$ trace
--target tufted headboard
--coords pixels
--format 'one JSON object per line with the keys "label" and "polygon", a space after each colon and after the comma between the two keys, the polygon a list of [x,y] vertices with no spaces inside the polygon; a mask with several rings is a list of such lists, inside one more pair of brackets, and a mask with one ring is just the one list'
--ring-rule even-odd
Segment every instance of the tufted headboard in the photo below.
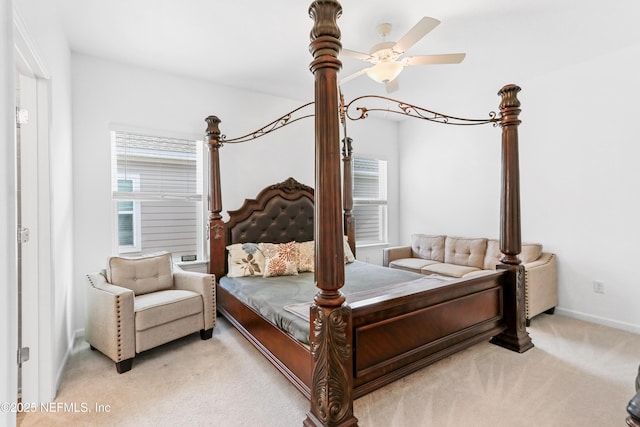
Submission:
{"label": "tufted headboard", "polygon": [[293,178],[289,178],[283,182],[267,187],[261,191],[255,199],[247,199],[239,210],[229,212],[229,219],[226,225],[227,244],[254,242],[286,243],[294,240],[300,242],[313,240],[314,234],[314,192],[312,188],[300,183]]}

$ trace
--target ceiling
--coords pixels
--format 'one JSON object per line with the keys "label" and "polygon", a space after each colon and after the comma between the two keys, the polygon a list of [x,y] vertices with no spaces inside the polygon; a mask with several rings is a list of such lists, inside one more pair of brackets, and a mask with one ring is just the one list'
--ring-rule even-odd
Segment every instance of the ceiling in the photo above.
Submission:
{"label": "ceiling", "polygon": [[[310,1],[292,0],[228,1],[198,0],[57,0],[63,24],[73,51],[235,87],[306,101],[313,98],[313,77],[308,68],[312,58],[308,50],[310,32],[313,22],[308,16]],[[427,97],[430,88],[476,81],[487,76],[504,83],[514,83],[635,44],[640,40],[640,6],[638,0],[619,0],[607,3],[590,0],[446,0],[342,0],[343,13],[338,22],[342,32],[342,43],[345,48],[366,52],[380,40],[375,29],[377,24],[390,21],[394,28],[387,40],[397,40],[423,16],[433,17],[443,22],[408,51],[407,55],[467,52],[467,58],[459,65],[437,65],[406,68],[400,75],[400,90],[392,96],[401,99]],[[374,82],[365,75],[344,85],[343,91],[355,94],[373,93],[384,94],[384,86]],[[364,67],[366,63],[350,58],[343,58],[343,77]]]}

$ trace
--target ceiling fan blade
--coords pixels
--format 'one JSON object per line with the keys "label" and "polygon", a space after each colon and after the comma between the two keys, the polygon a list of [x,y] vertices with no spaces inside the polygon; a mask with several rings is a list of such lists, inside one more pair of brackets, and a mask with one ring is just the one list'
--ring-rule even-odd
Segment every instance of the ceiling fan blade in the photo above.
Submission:
{"label": "ceiling fan blade", "polygon": [[349,75],[344,78],[340,79],[339,84],[341,85],[358,77],[366,73],[371,67],[367,67]]}
{"label": "ceiling fan blade", "polygon": [[424,17],[413,27],[393,46],[393,50],[399,53],[404,53],[427,34],[440,24],[440,21],[436,19],[428,17]]}
{"label": "ceiling fan blade", "polygon": [[399,90],[399,86],[398,77],[396,77],[396,78],[386,83],[385,86],[386,93],[391,93],[396,91]]}
{"label": "ceiling fan blade", "polygon": [[368,61],[372,58],[370,54],[368,54],[348,49],[343,49],[342,48],[341,53],[343,56],[361,60]]}
{"label": "ceiling fan blade", "polygon": [[462,62],[466,55],[465,53],[457,53],[455,54],[446,54],[426,55],[407,57],[402,60],[403,65],[407,66],[418,65],[448,64],[456,64]]}

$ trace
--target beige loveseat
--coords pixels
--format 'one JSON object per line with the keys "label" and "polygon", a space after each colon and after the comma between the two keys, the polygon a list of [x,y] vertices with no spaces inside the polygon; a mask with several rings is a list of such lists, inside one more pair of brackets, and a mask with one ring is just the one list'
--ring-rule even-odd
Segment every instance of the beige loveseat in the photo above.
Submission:
{"label": "beige loveseat", "polygon": [[88,286],[85,331],[85,338],[93,350],[98,350],[113,360],[119,374],[130,370],[135,355],[149,349],[199,331],[203,340],[211,338],[216,319],[215,276],[208,274],[183,271],[172,263],[171,254],[164,252],[137,258],[110,257],[106,269],[100,272],[87,275]]}
{"label": "beige loveseat", "polygon": [[[460,278],[482,274],[487,270],[495,270],[501,256],[498,240],[482,238],[469,238],[438,235],[414,234],[411,238],[411,246],[390,247],[383,250],[383,265],[392,268],[402,269],[429,275],[436,275]],[[520,257],[525,268],[525,301],[527,325],[534,316],[543,312],[552,314],[558,302],[557,283],[557,264],[555,254],[543,252],[541,243],[523,243]]]}

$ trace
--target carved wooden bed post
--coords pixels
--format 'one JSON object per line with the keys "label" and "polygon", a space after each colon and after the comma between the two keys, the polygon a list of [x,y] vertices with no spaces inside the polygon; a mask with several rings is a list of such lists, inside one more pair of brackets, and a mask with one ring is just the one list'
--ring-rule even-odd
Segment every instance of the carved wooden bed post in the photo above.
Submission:
{"label": "carved wooden bed post", "polygon": [[345,283],[341,188],[337,74],[342,65],[337,56],[341,48],[339,29],[336,22],[342,11],[340,3],[336,0],[317,0],[310,5],[309,14],[314,21],[311,36],[310,51],[314,59],[309,66],[315,77],[315,150],[316,161],[314,222],[315,232],[315,279],[318,290],[310,310],[312,375],[310,409],[304,422],[304,427],[326,426],[345,427],[358,425],[353,413],[353,383],[351,310],[340,290]]}
{"label": "carved wooden bed post", "polygon": [[221,194],[220,173],[219,148],[222,146],[221,138],[221,134],[218,126],[221,121],[217,116],[208,116],[205,120],[208,124],[206,132],[205,142],[207,143],[209,154],[209,178],[210,186],[208,196],[208,201],[209,221],[208,226],[209,252],[209,264],[208,273],[216,275],[217,280],[225,274],[225,229],[221,214],[222,208]]}
{"label": "carved wooden bed post", "polygon": [[343,143],[342,153],[343,157],[343,192],[343,206],[344,212],[343,216],[344,220],[344,232],[347,237],[352,253],[356,256],[356,220],[353,214],[353,177],[352,154],[352,139],[345,136]]}
{"label": "carved wooden bed post", "polygon": [[500,346],[523,353],[534,346],[526,329],[524,279],[525,270],[518,255],[521,251],[521,229],[519,173],[518,134],[520,104],[516,94],[522,89],[516,85],[506,85],[497,93],[503,98],[500,105],[501,117],[500,124],[502,128],[502,178],[500,248],[503,255],[497,268],[507,271],[506,279],[509,283],[505,286],[504,305],[504,318],[508,328],[499,335],[492,338],[491,342]]}

